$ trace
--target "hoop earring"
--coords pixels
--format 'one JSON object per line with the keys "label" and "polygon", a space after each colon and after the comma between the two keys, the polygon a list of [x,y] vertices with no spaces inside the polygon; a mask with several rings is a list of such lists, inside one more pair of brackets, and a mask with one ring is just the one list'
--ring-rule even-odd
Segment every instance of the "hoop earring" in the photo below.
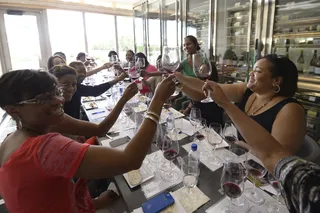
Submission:
{"label": "hoop earring", "polygon": [[277,88],[277,90],[273,90],[273,91],[275,94],[279,93],[281,89],[279,85],[275,84],[276,85],[272,85]]}

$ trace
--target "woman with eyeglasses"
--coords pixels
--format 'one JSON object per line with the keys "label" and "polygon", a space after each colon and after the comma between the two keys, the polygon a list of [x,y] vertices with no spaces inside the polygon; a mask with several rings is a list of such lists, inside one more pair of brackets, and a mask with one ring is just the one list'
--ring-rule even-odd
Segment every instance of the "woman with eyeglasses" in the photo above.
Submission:
{"label": "woman with eyeglasses", "polygon": [[[292,61],[286,58],[279,58],[275,55],[266,55],[256,62],[253,70],[250,74],[249,83],[223,84],[219,84],[225,95],[228,100],[235,103],[239,103],[239,107],[241,111],[265,128],[279,143],[283,148],[291,153],[296,153],[299,149],[304,141],[304,137],[306,133],[306,122],[304,109],[297,100],[293,98],[297,89],[298,73],[296,66]],[[174,74],[178,80],[184,84],[191,85],[193,90],[192,98],[196,100],[204,99],[205,97],[201,89],[204,84],[201,80],[184,76],[178,72]],[[241,134],[238,134],[239,139],[245,141]],[[244,143],[242,145],[249,149],[251,148]],[[251,134],[257,134],[253,129]]]}
{"label": "woman with eyeglasses", "polygon": [[95,211],[92,201],[86,188],[73,182],[72,177],[85,179],[106,178],[121,174],[139,168],[149,149],[159,121],[158,117],[164,104],[174,91],[175,86],[171,76],[159,84],[150,105],[146,116],[135,136],[131,140],[123,151],[100,146],[92,146],[76,142],[57,133],[51,133],[51,127],[60,124],[65,118],[63,107],[64,100],[55,77],[49,73],[29,70],[19,70],[3,74],[0,79],[0,107],[16,120],[20,120],[22,126],[7,137],[1,145],[0,150],[0,193],[8,210],[13,213],[18,212],[30,213],[39,212],[53,213],[62,212],[83,212],[90,213]]}

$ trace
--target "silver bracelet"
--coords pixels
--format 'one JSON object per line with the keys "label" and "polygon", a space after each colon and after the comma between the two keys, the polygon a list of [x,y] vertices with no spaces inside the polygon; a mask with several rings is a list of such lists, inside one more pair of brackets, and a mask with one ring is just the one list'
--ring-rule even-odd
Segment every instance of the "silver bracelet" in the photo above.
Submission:
{"label": "silver bracelet", "polygon": [[160,121],[155,118],[149,115],[146,115],[145,118],[148,119],[152,120],[154,122],[158,125],[159,122]]}
{"label": "silver bracelet", "polygon": [[154,112],[151,111],[147,111],[147,116],[149,114],[154,116],[159,120],[160,120],[160,116]]}

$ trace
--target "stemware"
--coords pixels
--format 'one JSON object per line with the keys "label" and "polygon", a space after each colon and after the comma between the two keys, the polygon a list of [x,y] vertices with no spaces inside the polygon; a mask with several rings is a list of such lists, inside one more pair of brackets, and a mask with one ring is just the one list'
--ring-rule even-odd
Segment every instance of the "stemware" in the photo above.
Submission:
{"label": "stemware", "polygon": [[237,132],[235,127],[234,127],[233,123],[230,123],[226,122],[224,126],[223,133],[224,138],[226,141],[230,146],[231,147],[234,143],[234,142],[238,140]]}
{"label": "stemware", "polygon": [[222,160],[215,156],[215,151],[218,145],[222,143],[223,139],[221,135],[222,133],[222,126],[218,123],[210,123],[206,131],[208,141],[213,148],[213,156],[209,158],[209,163],[214,165],[217,166],[221,166],[222,164]]}
{"label": "stemware", "polygon": [[116,55],[111,55],[110,60],[110,62],[114,65],[118,64],[119,62],[118,56]]}
{"label": "stemware", "polygon": [[255,203],[259,204],[263,203],[265,199],[264,199],[263,195],[259,192],[256,186],[257,182],[257,179],[259,179],[265,176],[267,172],[267,170],[262,166],[258,163],[253,160],[248,160],[247,162],[247,166],[248,174],[250,174],[252,176],[253,180],[253,188],[249,188],[245,190],[245,196],[251,201]]}
{"label": "stemware", "polygon": [[208,158],[211,154],[207,151],[207,147],[200,143],[203,142],[207,137],[207,136],[206,132],[208,127],[207,124],[206,120],[202,118],[200,118],[199,120],[198,118],[197,127],[198,128],[202,129],[195,135],[196,142],[198,145],[198,149],[200,153],[200,159],[204,160],[208,159]]}
{"label": "stemware", "polygon": [[131,67],[128,72],[129,77],[134,80],[138,79],[141,75],[141,71],[139,67],[141,65],[137,65],[136,67],[136,63],[130,62],[128,62],[129,65],[127,66]]}
{"label": "stemware", "polygon": [[189,119],[190,122],[193,127],[193,134],[194,136],[190,139],[193,141],[196,134],[196,131],[198,126],[200,122],[201,116],[201,110],[197,108],[191,108],[190,112]]}
{"label": "stemware", "polygon": [[[211,75],[212,71],[212,68],[211,63],[207,56],[206,56],[205,52],[201,51],[198,51],[198,52],[192,55],[192,59],[193,69],[194,74],[200,79],[205,81],[208,80]],[[213,102],[213,101],[210,96],[210,90],[208,90],[208,97],[200,102],[206,103]]]}
{"label": "stemware", "polygon": [[177,69],[180,63],[180,51],[179,47],[172,47],[164,46],[163,48],[163,52],[161,62],[162,69],[170,73]]}
{"label": "stemware", "polygon": [[278,180],[270,173],[268,173],[268,181],[272,187],[276,190],[277,194],[276,195],[276,201],[270,201],[265,204],[266,208],[266,210],[270,213],[276,213],[281,212],[281,206],[279,201],[279,197],[281,193],[280,190],[280,186]]}
{"label": "stemware", "polygon": [[[170,161],[170,164],[168,169],[162,170],[161,176],[164,181],[173,182],[177,181],[179,178],[179,172],[174,170],[174,166],[172,162],[173,162],[179,153],[179,144],[177,140],[176,141],[176,136],[173,136],[174,139],[171,139],[167,137],[164,137],[162,143],[162,147],[163,155],[166,160]],[[174,133],[177,131],[173,131]]]}
{"label": "stemware", "polygon": [[199,173],[199,162],[195,159],[187,156],[183,158],[182,159],[180,163],[181,163],[181,170],[183,173],[183,182],[184,186],[187,190],[186,191],[186,201],[191,202],[195,202],[197,197],[192,193],[192,188],[193,188],[197,185],[198,181]]}
{"label": "stemware", "polygon": [[230,161],[225,163],[223,169],[221,179],[221,186],[226,196],[230,199],[229,206],[225,207],[220,210],[220,213],[235,213],[237,212],[232,209],[232,200],[237,198],[240,197],[243,192],[244,186],[244,181],[243,168],[242,164],[236,162]]}

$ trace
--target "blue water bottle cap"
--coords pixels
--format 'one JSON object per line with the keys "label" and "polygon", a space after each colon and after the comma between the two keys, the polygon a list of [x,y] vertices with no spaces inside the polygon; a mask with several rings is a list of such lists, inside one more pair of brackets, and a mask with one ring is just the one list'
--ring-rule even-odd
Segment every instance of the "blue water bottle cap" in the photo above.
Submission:
{"label": "blue water bottle cap", "polygon": [[193,151],[197,151],[197,144],[193,143],[191,146],[191,150]]}

